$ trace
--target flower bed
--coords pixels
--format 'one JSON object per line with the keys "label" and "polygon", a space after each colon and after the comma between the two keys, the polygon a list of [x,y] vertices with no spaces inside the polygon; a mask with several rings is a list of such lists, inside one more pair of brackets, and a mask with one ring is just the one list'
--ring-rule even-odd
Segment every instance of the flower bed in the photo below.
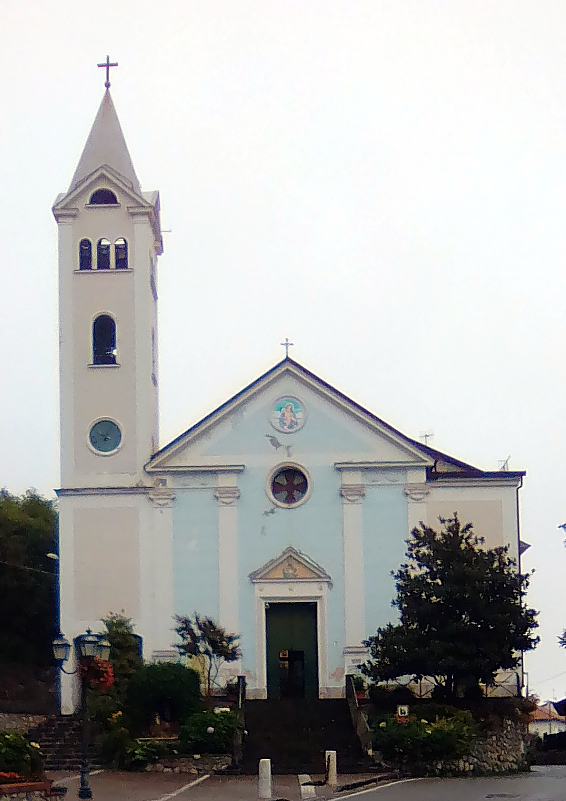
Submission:
{"label": "flower bed", "polygon": [[0,785],[0,801],[8,800],[9,801],[19,801],[19,799],[25,799],[25,801],[36,801],[56,797],[52,792],[52,785],[51,781],[38,781],[34,782],[30,781],[28,782],[21,782],[10,784],[4,784]]}
{"label": "flower bed", "polygon": [[223,770],[232,764],[232,756],[228,754],[206,754],[201,756],[179,757],[167,759],[163,759],[156,763],[149,764],[145,767],[145,771],[150,772],[175,773],[188,773],[198,776]]}

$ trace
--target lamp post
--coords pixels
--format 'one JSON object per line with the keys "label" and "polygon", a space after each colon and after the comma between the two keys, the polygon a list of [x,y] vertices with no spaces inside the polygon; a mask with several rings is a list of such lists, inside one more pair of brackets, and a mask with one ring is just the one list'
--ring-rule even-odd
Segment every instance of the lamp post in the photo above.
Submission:
{"label": "lamp post", "polygon": [[70,671],[64,669],[63,664],[68,660],[72,646],[61,633],[52,643],[54,658],[60,671],[70,676],[79,672],[81,686],[80,707],[82,726],[82,754],[80,774],[80,783],[78,794],[78,799],[92,799],[92,793],[89,783],[89,725],[86,698],[86,694],[88,683],[88,667],[96,656],[107,662],[110,654],[110,644],[103,635],[93,634],[89,628],[86,633],[76,638],[79,655],[79,661],[77,669]]}

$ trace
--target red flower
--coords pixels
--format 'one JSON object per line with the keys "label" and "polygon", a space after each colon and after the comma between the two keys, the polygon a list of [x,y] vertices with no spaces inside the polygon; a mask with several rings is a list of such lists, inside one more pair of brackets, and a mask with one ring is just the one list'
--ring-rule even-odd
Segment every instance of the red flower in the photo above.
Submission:
{"label": "red flower", "polygon": [[80,676],[86,680],[92,689],[108,690],[114,684],[114,677],[111,663],[103,660],[98,657],[91,657],[93,658],[84,659],[79,663]]}

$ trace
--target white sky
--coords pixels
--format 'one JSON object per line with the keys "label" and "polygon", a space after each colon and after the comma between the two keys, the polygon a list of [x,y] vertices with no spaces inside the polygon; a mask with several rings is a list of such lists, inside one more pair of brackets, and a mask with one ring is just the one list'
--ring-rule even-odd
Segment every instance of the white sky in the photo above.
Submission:
{"label": "white sky", "polygon": [[529,601],[540,610],[542,644],[528,660],[530,687],[544,698],[566,697],[566,652],[555,643],[566,622],[564,598],[566,555],[558,525],[566,520],[564,398],[566,393],[564,287],[566,247],[566,5],[558,0],[173,0],[56,0],[1,0],[0,13],[3,124],[0,128],[3,245],[0,308],[3,390],[0,397],[0,484],[17,493],[32,485],[47,496],[58,483],[56,225],[49,210],[57,193],[66,190],[102,96],[104,74],[94,66],[108,54],[121,65],[112,74],[113,95],[142,187],[161,191],[166,251],[160,262],[160,331],[161,445],[171,439],[282,357],[281,339],[290,336],[295,359],[410,436],[433,429],[433,446],[487,470],[511,454],[510,468],[528,470],[522,497],[522,537],[532,544],[523,566],[536,569]]}

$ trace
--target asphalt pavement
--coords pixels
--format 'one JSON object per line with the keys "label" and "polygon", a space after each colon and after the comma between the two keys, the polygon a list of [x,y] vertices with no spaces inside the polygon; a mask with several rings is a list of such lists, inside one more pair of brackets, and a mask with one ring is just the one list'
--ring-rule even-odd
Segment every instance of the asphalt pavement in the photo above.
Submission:
{"label": "asphalt pavement", "polygon": [[[530,773],[512,776],[452,779],[422,779],[385,783],[369,789],[331,792],[329,788],[314,785],[301,787],[297,776],[274,776],[272,800],[303,801],[316,799],[354,798],[358,801],[483,801],[487,799],[509,799],[513,801],[566,801],[566,766],[535,767]],[[254,801],[258,800],[257,778],[248,776],[236,777],[213,776],[196,779],[187,774],[133,773],[100,772],[90,776],[94,801],[190,801]],[[77,798],[78,779],[76,775],[56,773],[49,776],[68,786],[67,800]],[[365,777],[339,776],[341,786],[360,780]]]}

